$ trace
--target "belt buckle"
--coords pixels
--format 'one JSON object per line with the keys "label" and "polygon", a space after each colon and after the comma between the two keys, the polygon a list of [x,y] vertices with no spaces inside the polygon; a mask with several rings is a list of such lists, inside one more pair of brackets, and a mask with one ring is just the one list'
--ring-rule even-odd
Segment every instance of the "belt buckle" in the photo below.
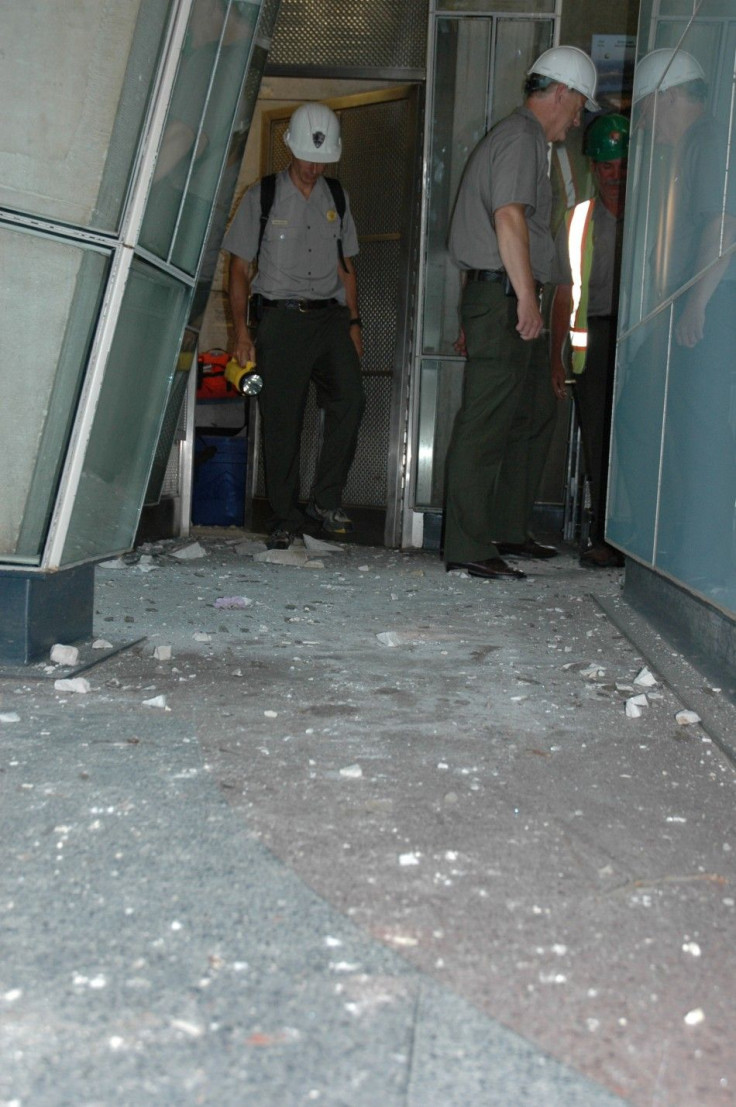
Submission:
{"label": "belt buckle", "polygon": [[306,307],[307,301],[302,299],[297,299],[296,304],[297,302],[298,311],[301,313],[305,313],[309,310],[307,306]]}

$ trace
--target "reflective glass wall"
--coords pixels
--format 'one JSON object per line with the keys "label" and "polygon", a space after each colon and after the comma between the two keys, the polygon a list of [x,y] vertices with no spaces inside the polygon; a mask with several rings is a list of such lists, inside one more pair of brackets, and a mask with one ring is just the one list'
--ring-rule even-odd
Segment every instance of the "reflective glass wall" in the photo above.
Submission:
{"label": "reflective glass wall", "polygon": [[[0,441],[4,442],[8,476],[0,502],[0,564],[51,568],[108,555],[132,545],[185,328],[203,268],[204,247],[220,208],[228,208],[223,182],[233,186],[258,84],[244,96],[245,76],[252,58],[266,53],[256,42],[261,0],[129,0],[118,4],[95,0],[28,0],[0,3],[0,38],[4,45],[0,92],[5,109],[0,124],[0,313]],[[274,21],[279,4],[269,3]]]}
{"label": "reflective glass wall", "polygon": [[416,510],[442,510],[444,465],[452,424],[460,402],[464,362],[452,349],[459,330],[458,309],[460,293],[459,273],[448,258],[446,239],[459,180],[472,150],[491,126],[515,108],[522,101],[524,77],[532,61],[554,41],[556,0],[542,0],[496,4],[486,0],[471,3],[446,1],[437,4],[431,23],[432,63],[430,67],[428,150],[426,172],[426,259],[421,326],[421,358],[415,502]]}
{"label": "reflective glass wall", "polygon": [[607,531],[609,539],[626,552],[730,612],[736,612],[736,259],[736,159],[734,155],[734,76],[736,72],[736,11],[731,0],[661,0],[642,4],[629,170]]}

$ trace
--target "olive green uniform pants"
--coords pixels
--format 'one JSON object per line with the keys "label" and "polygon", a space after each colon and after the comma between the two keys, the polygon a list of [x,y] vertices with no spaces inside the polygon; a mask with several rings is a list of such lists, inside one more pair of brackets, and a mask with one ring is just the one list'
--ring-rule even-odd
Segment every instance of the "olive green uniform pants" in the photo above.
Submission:
{"label": "olive green uniform pants", "polygon": [[317,404],[324,412],[323,438],[311,495],[322,509],[338,508],[355,452],[359,427],[365,403],[360,362],[350,335],[348,308],[337,305],[303,312],[277,307],[264,309],[257,333],[257,368],[264,382],[258,401],[262,424],[266,492],[272,512],[271,526],[299,530],[304,520],[299,504],[300,484],[300,447],[303,421],[310,380],[315,382]]}
{"label": "olive green uniform pants", "polygon": [[546,461],[554,427],[556,403],[550,380],[547,336],[524,342],[516,332],[517,300],[504,294],[503,284],[468,281],[463,292],[461,315],[468,353],[461,406],[457,414],[447,455],[444,554],[445,562],[470,562],[499,556],[496,542],[524,543],[529,536],[529,520]]}

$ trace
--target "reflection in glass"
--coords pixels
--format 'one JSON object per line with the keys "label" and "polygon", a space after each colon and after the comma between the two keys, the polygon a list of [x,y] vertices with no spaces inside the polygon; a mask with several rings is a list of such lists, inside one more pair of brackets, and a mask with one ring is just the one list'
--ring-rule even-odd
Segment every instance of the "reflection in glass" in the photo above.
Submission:
{"label": "reflection in glass", "polygon": [[4,51],[0,75],[0,102],[15,106],[3,112],[0,139],[0,205],[66,223],[111,232],[117,229],[132,172],[171,0],[130,0],[123,4],[88,4],[50,3],[46,0],[27,0],[0,5],[0,40],[13,46]]}
{"label": "reflection in glass", "polygon": [[[722,606],[736,610],[736,560],[734,542],[736,494],[736,372],[734,360],[736,337],[736,167],[733,160],[734,110],[731,86],[736,50],[736,20],[693,22],[680,49],[659,47],[639,60],[634,89],[634,176],[630,176],[624,270],[624,339],[620,344],[613,440],[613,476],[607,533],[614,542]],[[670,42],[684,25],[664,21],[658,25],[657,43]]]}
{"label": "reflection in glass", "polygon": [[429,359],[422,362],[419,412],[416,505],[417,510],[441,510],[444,502],[445,459],[455,416],[460,406],[462,394],[464,363],[456,359],[445,361]]}
{"label": "reflection in glass", "polygon": [[87,449],[83,471],[62,559],[63,565],[129,548],[132,544],[149,477],[149,472],[175,367],[177,352],[184,326],[190,289],[141,261],[135,262],[128,282]]}
{"label": "reflection in glass", "polygon": [[[225,20],[226,6],[219,0],[194,0],[185,52],[177,77],[140,239],[142,246],[193,275],[197,267],[231,133],[231,129],[261,4],[239,1],[231,6],[229,17]],[[235,180],[239,167],[234,161],[225,166]]]}
{"label": "reflection in glass", "polygon": [[0,332],[0,441],[3,445],[3,492],[0,498],[0,554],[6,560],[37,561],[42,548],[69,439],[70,430],[109,265],[107,253],[0,226],[0,253],[4,261],[0,273],[0,298],[3,304],[3,326]]}

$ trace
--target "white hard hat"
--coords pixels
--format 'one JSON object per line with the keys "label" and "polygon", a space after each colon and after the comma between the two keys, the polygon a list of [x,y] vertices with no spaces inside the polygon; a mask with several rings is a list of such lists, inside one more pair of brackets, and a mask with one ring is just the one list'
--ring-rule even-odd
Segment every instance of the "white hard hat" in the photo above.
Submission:
{"label": "white hard hat", "polygon": [[527,75],[536,74],[545,76],[579,92],[586,97],[586,108],[593,112],[599,111],[600,107],[595,99],[597,79],[597,70],[591,58],[582,50],[576,47],[564,45],[548,49],[537,59],[529,70]]}
{"label": "white hard hat", "polygon": [[294,156],[303,161],[319,163],[334,163],[340,159],[341,153],[340,122],[334,112],[325,105],[318,103],[308,103],[297,108],[291,117],[289,126],[284,136],[284,140]]}
{"label": "white hard hat", "polygon": [[699,62],[690,54],[684,51],[667,48],[653,50],[643,57],[636,66],[634,78],[633,93],[634,103],[655,91],[662,91],[695,80],[705,80],[705,74]]}

